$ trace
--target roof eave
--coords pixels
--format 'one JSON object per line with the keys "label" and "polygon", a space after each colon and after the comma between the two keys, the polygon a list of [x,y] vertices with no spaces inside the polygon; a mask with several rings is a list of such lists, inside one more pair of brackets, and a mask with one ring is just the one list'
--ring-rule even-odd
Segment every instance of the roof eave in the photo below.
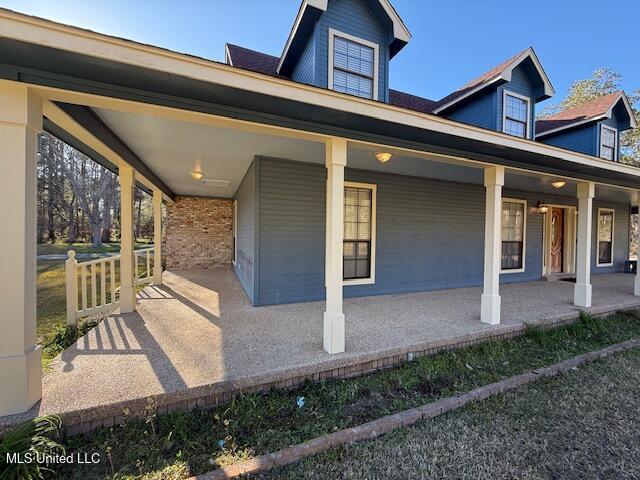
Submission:
{"label": "roof eave", "polygon": [[499,74],[480,84],[463,95],[452,100],[434,110],[435,115],[443,112],[458,103],[472,96],[499,81],[511,82],[513,70],[527,58],[531,59],[543,82],[544,86],[543,94],[534,100],[539,101],[549,98],[555,94],[555,90],[549,79],[532,47],[530,47],[510,64]]}
{"label": "roof eave", "polygon": [[[305,31],[314,26],[317,19],[328,7],[328,0],[303,0],[298,12],[279,61],[276,72],[282,75],[289,75],[294,66],[291,56],[292,47],[298,47],[298,43],[305,44],[306,40]],[[390,56],[393,57],[410,41],[411,35],[408,29],[394,8],[388,0],[378,0],[381,6],[389,18],[392,24],[393,34],[393,39],[390,46]]]}

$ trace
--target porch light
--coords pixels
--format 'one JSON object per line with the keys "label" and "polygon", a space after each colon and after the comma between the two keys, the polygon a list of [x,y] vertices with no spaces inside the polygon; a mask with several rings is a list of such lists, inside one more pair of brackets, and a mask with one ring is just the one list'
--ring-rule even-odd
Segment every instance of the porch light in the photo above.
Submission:
{"label": "porch light", "polygon": [[536,207],[538,213],[542,214],[546,214],[548,211],[548,206],[545,205],[538,201]]}
{"label": "porch light", "polygon": [[194,170],[190,172],[191,177],[195,180],[200,180],[204,177],[204,173],[202,171],[198,170]]}
{"label": "porch light", "polygon": [[376,159],[382,163],[384,163],[388,161],[392,158],[392,153],[379,151],[375,153],[375,155]]}
{"label": "porch light", "polygon": [[555,181],[557,182],[552,182],[551,184],[554,188],[558,189],[563,187],[567,184],[566,183],[565,181]]}

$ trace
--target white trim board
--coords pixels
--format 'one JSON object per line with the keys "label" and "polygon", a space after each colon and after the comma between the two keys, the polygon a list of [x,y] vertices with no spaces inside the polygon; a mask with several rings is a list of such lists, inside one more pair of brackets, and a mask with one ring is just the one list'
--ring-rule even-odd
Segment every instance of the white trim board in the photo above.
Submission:
{"label": "white trim board", "polygon": [[[296,35],[298,28],[307,8],[312,7],[326,13],[329,4],[328,0],[303,0],[295,19],[294,24],[289,34],[284,48],[277,66],[276,72],[280,73],[284,60],[287,56],[292,42]],[[393,34],[394,38],[408,43],[411,39],[411,35],[408,29],[394,8],[388,0],[378,0],[381,6],[391,21],[393,29]]]}
{"label": "white trim board", "polygon": [[[523,217],[522,260],[522,267],[515,269],[502,269],[502,261],[500,268],[500,274],[505,274],[522,273],[526,271],[526,244],[527,230],[528,204],[526,199],[522,199],[506,197],[503,196],[501,206],[501,218],[505,202],[512,203],[518,203],[523,205]],[[502,246],[502,232],[501,230],[501,248]]]}
{"label": "white trim board", "polygon": [[526,102],[527,107],[526,118],[526,125],[525,136],[524,138],[528,139],[532,139],[532,130],[531,107],[531,99],[524,95],[505,89],[503,89],[502,102],[502,132],[509,135],[514,136],[517,138],[523,138],[514,135],[508,134],[505,130],[505,126],[507,117],[506,112],[506,97],[509,96],[520,99]]}
{"label": "white trim board", "polygon": [[[496,145],[552,156],[579,165],[586,165],[640,178],[640,168],[560,148],[464,124],[433,115],[413,111],[387,104],[328,90],[323,88],[297,83],[260,73],[243,70],[221,63],[178,53],[77,28],[0,9],[0,30],[3,37],[109,60],[189,77],[215,84],[231,86],[255,92],[359,114],[421,129],[483,141]],[[131,111],[147,110],[161,115],[178,114],[184,118],[227,118],[181,111],[176,109],[120,99],[114,99],[51,87],[32,85],[33,89],[44,99]],[[293,135],[299,135],[301,131],[280,127],[271,129]],[[250,122],[236,121],[240,125],[255,125]],[[324,137],[315,133],[314,137]]]}
{"label": "white trim board", "polygon": [[455,98],[434,110],[433,113],[437,114],[447,109],[457,103],[471,96],[490,85],[501,80],[507,82],[511,81],[513,70],[526,59],[530,57],[544,84],[544,92],[545,96],[550,97],[555,94],[555,90],[549,79],[532,47],[529,47],[508,66],[501,72],[487,81],[481,83],[464,94]]}
{"label": "white trim board", "polygon": [[[378,100],[379,74],[379,44],[348,34],[332,28],[328,28],[328,89],[333,90],[334,76],[334,41],[336,36],[368,47],[373,49],[374,60],[372,86],[372,100]],[[362,99],[367,97],[358,97]]]}
{"label": "white trim board", "polygon": [[535,135],[535,138],[541,137],[553,134],[563,130],[570,129],[585,124],[605,119],[611,119],[613,114],[613,108],[622,100],[630,118],[630,128],[632,129],[637,127],[636,119],[628,99],[624,92],[620,92],[619,98],[614,101],[606,113],[582,120],[580,120],[551,129],[545,131]]}
{"label": "white trim board", "polygon": [[[596,252],[596,267],[608,267],[613,266],[614,262],[614,250],[615,228],[615,209],[607,208],[598,208],[597,215]],[[600,232],[600,216],[601,212],[608,212],[612,214],[611,233],[611,261],[606,263],[599,263],[599,254]]]}
{"label": "white trim board", "polygon": [[[576,273],[576,257],[577,227],[577,206],[564,204],[554,204],[542,202],[545,206],[551,208],[557,208],[565,210],[564,221],[564,230],[563,261],[563,271],[560,275],[572,275]],[[556,274],[550,273],[550,246],[551,238],[550,234],[551,226],[551,216],[550,211],[544,215],[543,226],[542,270],[543,276],[551,276]]]}
{"label": "white trim board", "polygon": [[371,251],[370,270],[370,276],[367,278],[361,278],[345,280],[343,278],[343,286],[360,285],[375,284],[376,244],[377,231],[376,227],[377,207],[377,185],[375,184],[354,182],[344,181],[344,187],[351,187],[365,189],[370,189],[372,192],[371,217],[371,236],[370,247]]}
{"label": "white trim board", "polygon": [[[618,160],[618,144],[619,138],[618,139],[619,132],[618,134],[618,129],[607,125],[601,124],[599,131],[599,141],[598,156],[607,160],[617,162]],[[608,130],[614,133],[613,159],[610,159],[602,156],[603,138],[603,130]]]}
{"label": "white trim board", "polygon": [[237,233],[238,229],[237,224],[238,226],[238,201],[234,199],[232,208],[233,208],[232,216],[233,228],[234,254],[232,264],[237,266],[238,258],[238,237]]}

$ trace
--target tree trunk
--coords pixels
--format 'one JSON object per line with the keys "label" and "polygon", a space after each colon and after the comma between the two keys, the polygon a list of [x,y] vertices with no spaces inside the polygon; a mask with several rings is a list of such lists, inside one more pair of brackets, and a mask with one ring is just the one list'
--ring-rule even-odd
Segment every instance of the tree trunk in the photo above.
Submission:
{"label": "tree trunk", "polygon": [[67,240],[69,244],[75,243],[77,238],[77,231],[76,216],[75,197],[72,198],[68,205],[68,229]]}
{"label": "tree trunk", "polygon": [[97,248],[102,246],[102,222],[100,218],[97,222],[91,225],[92,229],[92,242],[94,247]]}

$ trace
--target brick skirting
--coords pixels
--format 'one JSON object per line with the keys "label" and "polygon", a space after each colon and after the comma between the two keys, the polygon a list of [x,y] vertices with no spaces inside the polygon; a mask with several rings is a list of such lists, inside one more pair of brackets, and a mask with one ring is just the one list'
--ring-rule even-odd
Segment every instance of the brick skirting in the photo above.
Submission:
{"label": "brick skirting", "polygon": [[[497,331],[484,331],[446,339],[424,343],[401,349],[395,349],[375,354],[366,354],[359,358],[331,361],[308,367],[266,375],[258,375],[244,379],[199,387],[80,411],[66,413],[62,415],[63,427],[68,435],[83,434],[104,426],[108,427],[137,419],[144,419],[153,414],[160,415],[177,411],[212,408],[228,402],[237,394],[267,391],[272,388],[285,389],[292,389],[308,381],[315,382],[332,379],[350,378],[397,366],[421,356],[429,355],[490,341],[510,339],[523,335],[527,328],[526,323],[501,327]],[[534,324],[543,330],[573,323],[580,315],[576,313],[539,321]],[[603,310],[592,314],[596,316],[636,307],[637,306]]]}
{"label": "brick skirting", "polygon": [[165,238],[165,247],[166,269],[184,269],[230,267],[232,258],[233,238],[232,228],[233,211],[233,201],[229,199],[217,199],[201,197],[177,197],[175,203],[168,203],[166,209]]}

